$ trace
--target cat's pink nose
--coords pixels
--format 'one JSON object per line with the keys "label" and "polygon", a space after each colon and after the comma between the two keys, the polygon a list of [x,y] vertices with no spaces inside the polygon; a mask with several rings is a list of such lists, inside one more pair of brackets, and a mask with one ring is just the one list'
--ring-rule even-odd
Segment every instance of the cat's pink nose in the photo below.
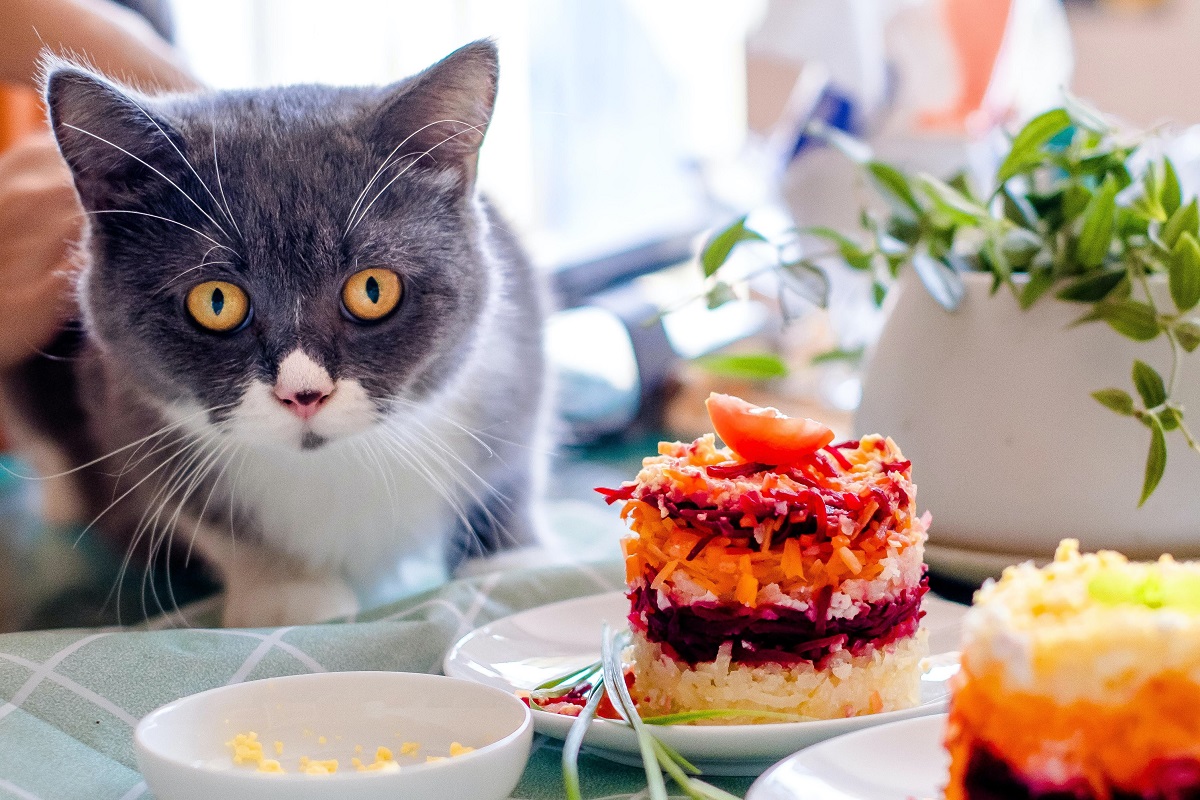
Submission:
{"label": "cat's pink nose", "polygon": [[276,387],[275,392],[276,398],[293,413],[299,416],[303,421],[313,417],[329,398],[333,391],[310,390],[289,392]]}

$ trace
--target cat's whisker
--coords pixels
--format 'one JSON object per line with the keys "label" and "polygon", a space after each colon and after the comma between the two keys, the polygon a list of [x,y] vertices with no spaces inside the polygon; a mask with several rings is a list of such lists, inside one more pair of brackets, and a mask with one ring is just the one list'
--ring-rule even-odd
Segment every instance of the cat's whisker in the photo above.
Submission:
{"label": "cat's whisker", "polygon": [[215,126],[211,132],[212,148],[213,156],[214,170],[226,217],[237,232],[239,236],[244,238],[239,226],[234,218],[224,191],[219,162],[217,147]]}
{"label": "cat's whisker", "polygon": [[[196,469],[196,473],[178,503],[174,514],[168,525],[169,532],[166,536],[164,551],[164,558],[167,567],[166,572],[167,595],[173,611],[186,625],[187,619],[182,615],[173,589],[170,557],[175,538],[185,505],[191,497],[224,458],[226,454],[236,449],[236,442],[228,442],[208,460]],[[220,478],[228,464],[230,460],[225,460],[225,466],[214,480],[214,489]],[[209,500],[213,492],[210,490]]]}
{"label": "cat's whisker", "polygon": [[[427,413],[467,434],[486,451],[489,457],[495,457],[495,451],[480,437],[483,432],[470,429],[451,417],[430,407],[402,397],[397,395],[389,399],[391,403],[403,405],[407,408],[414,409],[421,413]],[[417,416],[413,415],[410,419]]]}
{"label": "cat's whisker", "polygon": [[[92,132],[71,124],[63,122],[62,126],[86,135],[112,147],[138,162],[159,176],[183,195],[207,219],[227,238],[231,238],[228,233],[215,218],[210,215],[195,199],[177,184],[163,173],[142,159],[116,144]],[[170,139],[164,132],[163,135],[182,158],[182,154]],[[185,164],[196,174],[190,163],[184,158]],[[200,180],[202,186],[208,191],[206,183]],[[150,117],[139,105],[138,107],[143,113]],[[158,127],[158,123],[151,118],[152,122]]]}
{"label": "cat's whisker", "polygon": [[422,435],[421,431],[413,431],[430,447],[435,447],[447,456],[451,458],[471,475],[484,489],[503,503],[507,504],[508,499],[471,467],[466,462],[463,458],[437,436],[435,432],[419,419],[412,420],[424,431],[425,435]]}
{"label": "cat's whisker", "polygon": [[355,440],[355,446],[360,445],[363,449],[374,462],[374,466],[382,477],[392,510],[394,520],[400,520],[400,508],[398,498],[398,488],[385,459],[378,454],[372,445],[371,439],[360,438]]}
{"label": "cat's whisker", "polygon": [[[190,161],[175,143],[173,139],[165,132],[156,119],[131,97],[128,97],[129,102],[135,106],[151,123],[163,138],[172,148],[198,181],[206,193],[216,206],[221,209],[220,205],[207,184],[199,174]],[[227,232],[218,225],[218,227],[227,237],[231,238]],[[228,220],[236,229],[236,225],[231,218],[227,216]],[[199,209],[199,205],[194,203]],[[216,220],[211,220],[216,224]]]}
{"label": "cat's whisker", "polygon": [[[196,446],[196,441],[192,441],[176,452],[168,456],[132,486],[112,502],[88,524],[75,540],[76,547],[86,534],[113,508],[164,468],[191,450]],[[121,586],[130,560],[141,537],[137,535],[129,546],[115,585],[117,606],[119,610]]]}
{"label": "cat's whisker", "polygon": [[213,262],[204,262],[184,270],[153,293],[150,297],[156,297],[166,290],[172,285],[188,274],[208,266],[221,265],[233,265],[235,262],[225,261],[217,261]]}
{"label": "cat's whisker", "polygon": [[[398,432],[388,431],[387,436],[398,446],[406,450],[412,448],[419,451],[421,458],[414,459],[419,463],[433,462],[440,467],[448,478],[469,495],[474,504],[482,513],[491,527],[502,538],[507,537],[512,544],[519,541],[496,516],[489,507],[488,500],[495,497],[506,509],[510,508],[507,498],[476,473],[468,468],[472,476],[486,489],[485,496],[481,496],[465,477],[432,448],[430,444],[419,432],[413,431],[419,438],[403,440]],[[478,544],[480,556],[486,554],[487,549],[484,542],[467,515],[459,513],[465,529],[472,538],[473,543]]]}
{"label": "cat's whisker", "polygon": [[391,514],[391,522],[395,525],[401,525],[404,519],[402,506],[400,502],[400,491],[394,480],[391,467],[395,466],[395,460],[389,457],[387,452],[379,452],[370,439],[358,438],[354,440],[354,452],[364,467],[379,474],[383,481]]}
{"label": "cat's whisker", "polygon": [[247,449],[243,451],[242,460],[235,475],[230,487],[229,510],[229,517],[231,541],[236,543],[236,535],[235,531],[236,527],[235,519],[236,503],[236,492],[240,482],[242,471],[245,465],[250,451]]}
{"label": "cat's whisker", "polygon": [[101,210],[85,211],[84,213],[88,215],[115,214],[129,214],[148,217],[156,219],[182,227],[200,236],[216,246],[228,250],[238,256],[237,251],[227,245],[221,243],[199,230],[176,220],[146,212],[124,209],[110,209],[108,210]]}
{"label": "cat's whisker", "polygon": [[414,137],[432,126],[440,124],[453,123],[461,125],[467,125],[464,121],[453,119],[440,119],[422,126],[411,133],[386,156],[360,193],[353,204],[344,224],[343,239],[349,232],[351,223],[363,200],[374,183],[387,168],[393,157]]}
{"label": "cat's whisker", "polygon": [[402,446],[399,441],[383,437],[376,441],[388,448],[398,459],[410,469],[422,476],[450,508],[452,512],[469,532],[472,528],[469,517],[462,505],[454,496],[452,491],[441,481],[437,477],[429,467]]}
{"label": "cat's whisker", "polygon": [[224,404],[201,410],[189,415],[161,428],[154,432],[135,441],[115,449],[104,455],[93,459],[83,464],[68,470],[48,476],[30,475],[25,475],[15,472],[0,463],[0,469],[10,475],[21,479],[42,481],[60,478],[80,471],[100,463],[113,456],[125,451],[139,446],[156,437],[185,424],[197,416],[234,405],[235,404]]}
{"label": "cat's whisker", "polygon": [[362,210],[347,230],[347,234],[353,230],[366,216],[375,203],[396,181],[410,170],[422,158],[430,154],[436,149],[460,136],[473,131],[483,133],[482,126],[467,125],[464,129],[444,139],[421,153],[392,178],[376,193],[372,199]]}
{"label": "cat's whisker", "polygon": [[[209,506],[217,489],[222,486],[222,479],[243,447],[240,443],[234,440],[232,449],[229,451],[229,455],[220,471],[214,478],[208,494],[202,507],[196,518],[196,523],[188,540],[188,546],[183,563],[185,567],[189,565],[194,547],[195,541],[202,525]],[[243,463],[245,458],[245,453],[243,452]]]}
{"label": "cat's whisker", "polygon": [[117,584],[117,604],[120,608],[120,590],[123,585],[125,573],[143,538],[149,534],[150,546],[142,583],[142,598],[143,610],[145,614],[145,583],[147,574],[153,567],[156,552],[155,535],[159,520],[166,504],[182,484],[191,466],[204,456],[205,451],[204,447],[209,437],[201,437],[190,440],[176,455],[185,457],[172,468],[170,475],[159,482],[158,487],[149,499],[134,531],[123,561]]}

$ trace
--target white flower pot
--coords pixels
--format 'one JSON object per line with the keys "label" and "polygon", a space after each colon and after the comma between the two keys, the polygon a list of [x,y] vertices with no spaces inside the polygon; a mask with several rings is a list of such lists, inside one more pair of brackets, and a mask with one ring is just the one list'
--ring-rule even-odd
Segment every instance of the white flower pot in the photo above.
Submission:
{"label": "white flower pot", "polygon": [[[1148,343],[1132,343],[1101,322],[1067,328],[1087,307],[1046,296],[1024,313],[1006,287],[990,297],[990,275],[965,274],[966,295],[957,312],[949,313],[933,301],[910,268],[888,296],[889,316],[865,369],[862,403],[855,421],[859,433],[878,432],[892,436],[912,463],[918,507],[932,511],[931,544],[957,550],[1048,557],[1062,537],[1077,537],[1086,548],[1115,548],[1135,557],[1155,557],[1166,551],[1182,556],[1200,556],[1200,455],[1188,450],[1179,432],[1169,432],[1167,472],[1154,495],[1138,509],[1150,430],[1101,406],[1089,394],[1098,388],[1120,387],[1136,397],[1129,372],[1136,357],[1169,376],[1170,350],[1164,337]],[[1192,414],[1192,429],[1200,427],[1200,351],[1186,358],[1177,397]]]}

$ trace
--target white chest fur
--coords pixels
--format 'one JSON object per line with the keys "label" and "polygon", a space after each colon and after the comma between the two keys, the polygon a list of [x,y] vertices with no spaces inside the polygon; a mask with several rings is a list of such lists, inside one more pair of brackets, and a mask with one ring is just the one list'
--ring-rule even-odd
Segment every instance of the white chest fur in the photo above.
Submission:
{"label": "white chest fur", "polygon": [[267,546],[288,555],[316,570],[339,572],[358,587],[398,580],[397,563],[405,556],[438,553],[455,522],[455,511],[434,485],[448,482],[444,471],[411,455],[403,456],[371,439],[371,432],[311,451],[258,448],[248,452],[228,473],[230,499],[243,514],[253,520]]}

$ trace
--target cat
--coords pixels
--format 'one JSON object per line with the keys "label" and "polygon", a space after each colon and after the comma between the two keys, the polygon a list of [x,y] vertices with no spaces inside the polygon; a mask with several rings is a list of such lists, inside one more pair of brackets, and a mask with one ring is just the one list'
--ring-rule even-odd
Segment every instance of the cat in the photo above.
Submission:
{"label": "cat", "polygon": [[64,333],[53,348],[3,377],[5,428],[44,474],[69,483],[69,501],[134,560],[203,558],[226,589],[222,625],[254,627],[308,623],[353,614],[376,587],[397,583],[397,564],[404,556],[437,548],[448,566],[537,542],[530,506],[544,453],[543,289],[520,245],[476,189],[477,158],[494,106],[498,77],[497,48],[488,39],[467,45],[415,76],[381,88],[290,87],[149,97],[73,63],[50,61],[44,90],[51,123],[89,221],[80,252],[86,260],[78,282],[82,333]]}

